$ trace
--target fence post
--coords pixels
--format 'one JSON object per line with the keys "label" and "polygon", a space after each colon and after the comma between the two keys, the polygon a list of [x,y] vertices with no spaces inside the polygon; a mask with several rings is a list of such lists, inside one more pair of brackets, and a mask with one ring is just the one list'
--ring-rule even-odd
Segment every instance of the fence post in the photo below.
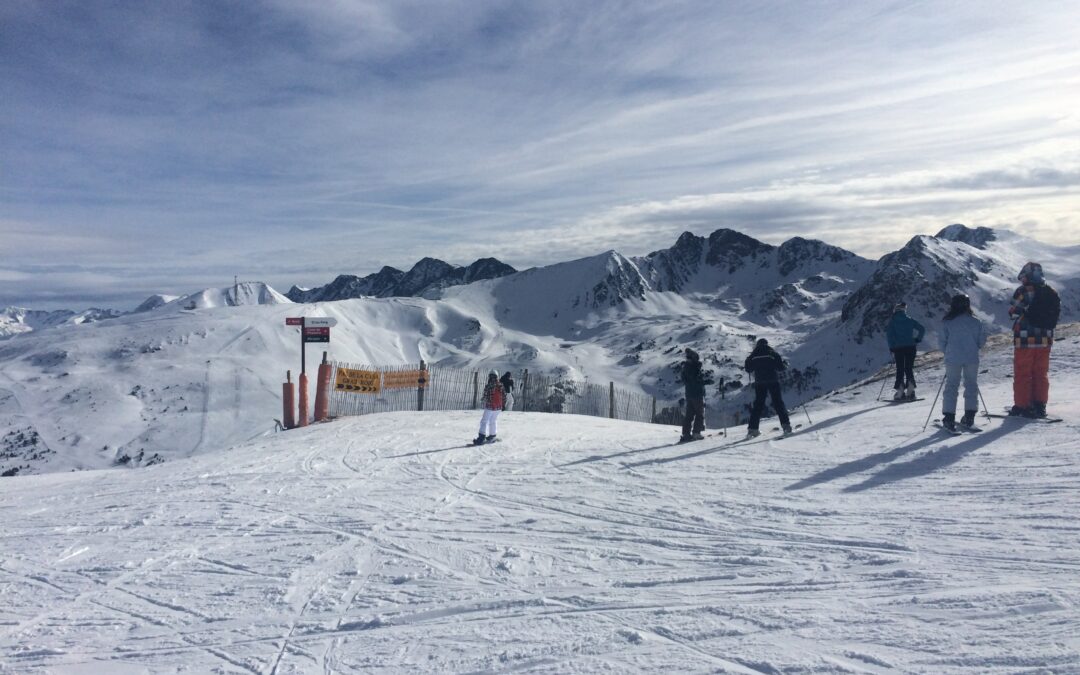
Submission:
{"label": "fence post", "polygon": [[421,358],[420,365],[420,375],[418,379],[417,400],[417,411],[424,411],[424,393],[427,376],[427,366],[425,361]]}
{"label": "fence post", "polygon": [[616,418],[615,401],[615,391],[613,382],[609,382],[609,418],[614,419]]}
{"label": "fence post", "polygon": [[522,412],[527,411],[528,395],[528,386],[529,372],[526,368],[523,375],[522,396]]}
{"label": "fence post", "polygon": [[652,410],[651,414],[650,423],[656,424],[657,410],[657,403],[656,398],[654,395],[652,398]]}
{"label": "fence post", "polygon": [[476,409],[478,401],[478,389],[479,371],[474,371],[473,382],[473,394],[472,409]]}

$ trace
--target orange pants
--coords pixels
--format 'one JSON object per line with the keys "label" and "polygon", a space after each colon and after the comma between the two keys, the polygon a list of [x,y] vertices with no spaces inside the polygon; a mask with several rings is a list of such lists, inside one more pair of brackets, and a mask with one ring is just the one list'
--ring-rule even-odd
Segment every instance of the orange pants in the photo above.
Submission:
{"label": "orange pants", "polygon": [[1048,371],[1049,367],[1050,347],[1040,348],[1018,348],[1014,350],[1014,405],[1021,407],[1029,407],[1035,402],[1044,404],[1048,403],[1049,386]]}

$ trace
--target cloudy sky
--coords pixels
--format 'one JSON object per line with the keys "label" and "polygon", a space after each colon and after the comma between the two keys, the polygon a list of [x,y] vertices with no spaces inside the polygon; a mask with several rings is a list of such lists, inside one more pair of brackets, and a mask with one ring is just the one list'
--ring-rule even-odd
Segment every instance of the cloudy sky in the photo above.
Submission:
{"label": "cloudy sky", "polygon": [[1052,243],[1080,244],[1080,3],[1070,0],[943,2],[568,0],[278,0],[142,2],[3,0],[0,11],[0,305],[130,308],[152,292],[182,293],[231,283],[234,274],[278,286],[323,284],[339,273],[370,273],[385,264],[406,268],[426,254],[460,264],[491,255],[520,268],[617,249],[631,256],[671,245],[680,232],[731,227],[776,244],[795,234],[820,238],[872,258],[953,222],[1015,229]]}

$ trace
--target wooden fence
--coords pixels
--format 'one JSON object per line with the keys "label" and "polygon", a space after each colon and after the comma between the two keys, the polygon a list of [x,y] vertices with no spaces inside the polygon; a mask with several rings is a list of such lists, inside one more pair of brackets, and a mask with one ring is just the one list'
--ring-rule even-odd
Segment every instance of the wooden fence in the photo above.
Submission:
{"label": "wooden fence", "polygon": [[[331,362],[329,413],[331,417],[351,416],[392,411],[459,410],[479,409],[482,405],[482,394],[488,371],[425,365],[381,366]],[[515,380],[513,411],[577,414],[631,421],[679,425],[682,421],[682,408],[675,404],[658,402],[654,397],[616,387],[613,383],[601,384],[524,370],[511,373]]]}

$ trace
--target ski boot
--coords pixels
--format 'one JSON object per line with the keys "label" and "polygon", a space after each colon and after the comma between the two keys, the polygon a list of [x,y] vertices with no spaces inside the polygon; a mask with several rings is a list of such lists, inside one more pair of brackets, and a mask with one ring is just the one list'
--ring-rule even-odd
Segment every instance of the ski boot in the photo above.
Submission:
{"label": "ski boot", "polygon": [[1047,417],[1046,408],[1046,403],[1037,401],[1033,403],[1032,409],[1033,417],[1036,418],[1042,419]]}
{"label": "ski boot", "polygon": [[911,401],[915,400],[916,396],[915,385],[910,385],[905,389],[904,396],[905,400]]}
{"label": "ski boot", "polygon": [[754,438],[760,436],[761,432],[757,429],[748,429],[747,436],[747,438]]}
{"label": "ski boot", "polygon": [[1020,417],[1031,418],[1035,416],[1034,409],[1015,405],[1008,411],[1008,416],[1013,417]]}
{"label": "ski boot", "polygon": [[700,432],[696,432],[690,436],[690,440],[694,440],[695,441],[704,439],[704,435]]}
{"label": "ski boot", "polygon": [[693,437],[687,436],[680,436],[678,443],[683,444],[691,441]]}
{"label": "ski boot", "polygon": [[477,438],[471,443],[476,446],[481,445],[485,443],[487,437],[483,434],[479,434]]}
{"label": "ski boot", "polygon": [[973,428],[975,423],[974,421],[976,413],[976,411],[972,410],[966,410],[964,414],[959,423],[961,427],[968,429]]}
{"label": "ski boot", "polygon": [[496,435],[492,434],[493,435],[487,435],[485,439],[485,443],[489,443],[487,444],[494,443],[496,440]]}
{"label": "ski boot", "polygon": [[894,393],[893,400],[896,401],[901,401],[905,399],[905,394],[903,388],[897,388]]}
{"label": "ski boot", "polygon": [[958,432],[955,419],[955,413],[944,413],[942,421],[942,427],[950,432]]}
{"label": "ski boot", "polygon": [[783,425],[782,428],[783,436],[790,436],[793,432],[792,428],[790,424],[786,425]]}

